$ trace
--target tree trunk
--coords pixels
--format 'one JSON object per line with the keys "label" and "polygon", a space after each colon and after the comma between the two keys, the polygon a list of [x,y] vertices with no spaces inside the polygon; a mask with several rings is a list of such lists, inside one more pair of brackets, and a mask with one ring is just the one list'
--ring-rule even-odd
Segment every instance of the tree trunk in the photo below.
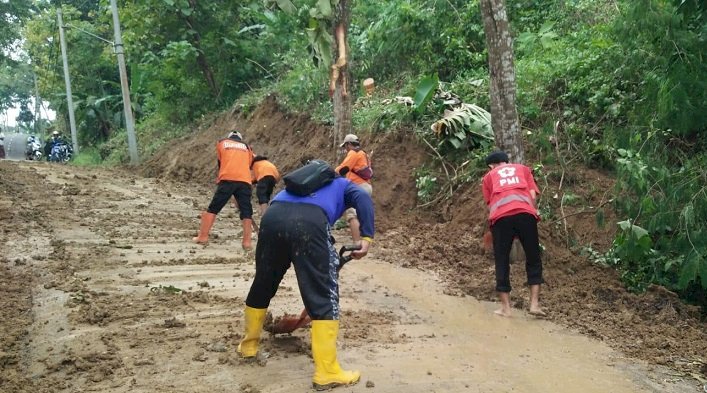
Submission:
{"label": "tree trunk", "polygon": [[333,99],[334,117],[333,143],[335,148],[340,144],[346,134],[352,133],[352,104],[350,88],[350,74],[348,64],[348,56],[347,33],[350,17],[350,8],[353,0],[340,0],[335,10],[334,31],[333,30],[334,41],[333,50],[335,62],[332,66],[330,92]]}
{"label": "tree trunk", "polygon": [[507,152],[511,161],[519,163],[524,161],[523,141],[516,106],[516,86],[514,66],[512,40],[509,23],[504,0],[480,0],[481,11],[483,16],[485,33],[488,50],[490,78],[490,94],[492,123],[497,147]]}
{"label": "tree trunk", "polygon": [[[207,84],[213,96],[218,100],[220,96],[220,92],[214,76],[207,59],[201,46],[201,38],[199,33],[196,29],[193,17],[189,16],[184,16],[185,23],[186,23],[190,30],[195,32],[189,36],[193,37],[190,41],[197,51],[197,63],[205,78]],[[197,8],[196,0],[189,0],[189,3],[192,10],[192,16],[196,11],[196,6]]]}

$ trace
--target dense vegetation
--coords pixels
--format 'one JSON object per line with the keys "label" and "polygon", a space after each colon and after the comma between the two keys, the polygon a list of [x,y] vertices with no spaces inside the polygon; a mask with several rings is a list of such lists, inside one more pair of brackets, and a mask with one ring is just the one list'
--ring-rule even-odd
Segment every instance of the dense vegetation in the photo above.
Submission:
{"label": "dense vegetation", "polygon": [[[594,261],[617,266],[629,289],[639,291],[654,282],[680,292],[687,299],[704,302],[707,297],[707,129],[707,61],[707,23],[703,1],[692,0],[506,0],[515,37],[518,108],[535,164],[586,165],[615,172],[618,179],[615,207],[625,220],[609,253],[590,252]],[[236,100],[246,111],[272,90],[290,110],[310,113],[321,122],[332,122],[326,71],[318,67],[311,39],[319,20],[309,10],[324,0],[221,1],[207,0],[128,0],[119,2],[142,156],[147,155],[163,142],[191,128],[189,124],[207,113],[231,107]],[[399,127],[411,128],[440,155],[440,159],[460,170],[453,179],[443,180],[434,166],[417,169],[420,198],[433,201],[444,181],[456,187],[472,179],[481,167],[478,160],[491,145],[467,124],[458,124],[460,133],[435,134],[428,126],[441,117],[445,99],[455,98],[488,108],[488,74],[483,28],[477,0],[358,0],[354,3],[349,38],[355,94],[354,127],[376,133]],[[111,47],[78,29],[112,40],[112,23],[107,0],[62,0],[69,47],[69,60],[81,142],[110,163],[127,160],[117,68]],[[12,0],[0,3],[8,22],[0,30],[0,46],[6,51],[24,36],[24,55],[0,58],[1,108],[28,101],[31,73],[38,75],[40,93],[62,117],[66,115],[55,5],[39,0],[32,2]],[[439,80],[437,99],[417,101],[413,108],[386,100],[398,96],[413,96],[432,81]],[[375,77],[378,91],[372,98],[361,95],[360,81],[367,77]],[[61,120],[55,126],[67,128]]]}

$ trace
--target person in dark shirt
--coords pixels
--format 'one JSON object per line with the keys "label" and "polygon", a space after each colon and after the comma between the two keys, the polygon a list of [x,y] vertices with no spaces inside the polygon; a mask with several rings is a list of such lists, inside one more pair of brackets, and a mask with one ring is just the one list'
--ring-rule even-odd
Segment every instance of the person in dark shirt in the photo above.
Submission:
{"label": "person in dark shirt", "polygon": [[374,233],[374,212],[373,203],[368,193],[344,177],[335,177],[333,181],[307,196],[299,196],[284,190],[277,194],[262,218],[256,250],[256,273],[246,300],[245,317],[245,335],[238,347],[239,354],[245,358],[252,358],[257,355],[260,337],[267,309],[278,288],[279,284],[290,265],[294,265],[301,295],[307,312],[312,319],[311,338],[315,372],[313,378],[313,387],[318,390],[357,383],[360,379],[360,371],[342,371],[337,359],[336,343],[339,329],[339,312],[338,268],[340,261],[333,244],[331,227],[347,208],[355,207],[360,221],[361,249],[351,253],[355,260],[364,257],[368,252]]}

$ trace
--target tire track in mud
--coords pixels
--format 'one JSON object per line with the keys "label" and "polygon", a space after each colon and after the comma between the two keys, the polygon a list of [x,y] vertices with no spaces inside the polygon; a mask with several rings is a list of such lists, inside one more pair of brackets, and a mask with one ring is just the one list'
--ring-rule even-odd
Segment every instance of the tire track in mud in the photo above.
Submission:
{"label": "tire track in mud", "polygon": [[[21,163],[0,164],[3,190],[0,213],[12,229],[4,228],[2,270],[3,306],[14,306],[1,323],[11,343],[0,358],[12,357],[16,363],[3,365],[0,391],[37,392],[276,392],[309,391],[312,367],[307,328],[276,338],[264,332],[261,350],[266,354],[266,367],[242,363],[234,352],[242,330],[242,307],[254,270],[252,255],[240,251],[237,215],[231,210],[219,215],[210,245],[203,247],[189,243],[198,226],[198,207],[207,204],[212,191],[186,185],[136,177],[127,172]],[[663,374],[633,365],[601,343],[577,335],[555,325],[522,317],[501,321],[490,314],[490,305],[468,298],[443,295],[444,286],[435,275],[367,258],[347,266],[341,277],[342,329],[339,344],[342,366],[362,368],[363,382],[344,391],[409,392],[503,392],[508,391],[545,392],[561,386],[564,392],[690,391],[696,387],[683,381],[664,382]],[[293,273],[288,273],[269,309],[275,315],[298,313],[302,307]]]}

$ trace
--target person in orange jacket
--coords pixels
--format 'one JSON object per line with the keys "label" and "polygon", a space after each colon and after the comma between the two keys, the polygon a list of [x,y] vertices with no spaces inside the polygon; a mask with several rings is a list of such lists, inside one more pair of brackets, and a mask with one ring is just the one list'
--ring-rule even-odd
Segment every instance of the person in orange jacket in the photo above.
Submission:
{"label": "person in orange jacket", "polygon": [[194,243],[203,244],[208,242],[209,233],[217,215],[227,203],[232,196],[237,199],[243,228],[242,248],[248,250],[252,248],[252,209],[251,200],[252,192],[250,168],[254,157],[252,150],[242,139],[240,132],[232,131],[227,137],[218,142],[216,148],[218,163],[217,189],[206,211],[202,212],[199,234],[193,238]]}
{"label": "person in orange jacket", "polygon": [[251,167],[253,175],[253,181],[256,186],[256,195],[258,200],[260,216],[262,217],[266,210],[276,184],[280,180],[280,175],[275,165],[264,156],[256,155],[253,160],[252,166]]}
{"label": "person in orange jacket", "polygon": [[483,196],[489,210],[489,221],[491,229],[495,263],[496,289],[502,307],[494,313],[508,318],[511,314],[510,295],[511,288],[510,277],[510,254],[514,237],[519,238],[526,256],[526,265],[527,283],[530,288],[530,297],[529,314],[537,316],[546,316],[545,312],[539,306],[540,285],[544,282],[537,223],[540,219],[535,202],[539,192],[530,169],[526,165],[509,163],[509,156],[504,151],[495,151],[488,155],[485,161],[490,169],[482,179],[482,188]]}
{"label": "person in orange jacket", "polygon": [[[369,156],[361,147],[359,139],[355,134],[347,134],[340,146],[347,151],[346,156],[339,166],[335,167],[336,172],[345,177],[364,190],[370,196],[372,196],[372,187],[371,182],[372,174],[372,170]],[[350,229],[353,241],[358,244],[360,240],[360,224],[357,217],[355,209],[351,208],[345,211],[346,220]]]}

